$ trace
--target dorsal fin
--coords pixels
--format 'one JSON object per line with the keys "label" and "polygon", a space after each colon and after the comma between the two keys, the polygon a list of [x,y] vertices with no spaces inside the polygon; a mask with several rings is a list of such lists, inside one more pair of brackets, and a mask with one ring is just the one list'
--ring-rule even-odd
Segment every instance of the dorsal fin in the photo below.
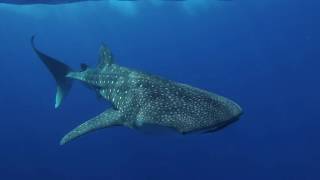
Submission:
{"label": "dorsal fin", "polygon": [[111,52],[109,48],[104,44],[102,44],[100,48],[100,57],[99,62],[97,68],[102,70],[107,69],[105,68],[113,64],[113,57]]}

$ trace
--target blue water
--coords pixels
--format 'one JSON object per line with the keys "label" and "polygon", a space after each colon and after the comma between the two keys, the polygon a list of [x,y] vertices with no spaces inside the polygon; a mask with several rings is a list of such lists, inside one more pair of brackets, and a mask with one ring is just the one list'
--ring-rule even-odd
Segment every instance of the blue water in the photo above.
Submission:
{"label": "blue water", "polygon": [[[0,57],[1,61],[0,96],[0,180],[40,179],[55,180],[99,180],[110,179],[114,180],[211,179],[276,180],[297,179],[320,180],[319,102],[320,98],[320,58],[319,43],[320,22],[320,1],[281,0],[235,0],[231,2],[215,2],[208,0],[201,3],[183,5],[171,2],[158,5],[139,2],[131,4],[85,3],[57,6],[22,6],[0,5]],[[77,125],[98,114],[111,105],[97,99],[95,94],[77,82],[59,110],[54,109],[55,82],[31,49],[29,39],[33,34],[37,34],[36,45],[43,51],[59,59],[75,68],[79,68],[79,63],[87,63],[94,67],[97,62],[99,45],[104,42],[112,49],[117,63],[128,67],[155,74],[217,93],[233,99],[243,107],[245,113],[238,122],[216,133],[202,135],[180,136],[150,136],[125,128],[114,128],[101,130],[87,135],[63,146],[59,146],[59,141],[62,136]]]}

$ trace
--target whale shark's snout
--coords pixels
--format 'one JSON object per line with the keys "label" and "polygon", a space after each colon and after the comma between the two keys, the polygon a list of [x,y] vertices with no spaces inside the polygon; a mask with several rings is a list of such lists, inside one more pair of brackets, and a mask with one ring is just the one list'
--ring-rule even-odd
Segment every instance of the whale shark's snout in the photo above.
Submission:
{"label": "whale shark's snout", "polygon": [[243,113],[243,111],[241,107],[235,102],[231,100],[228,100],[229,102],[228,106],[229,110],[231,113],[231,119],[239,119],[239,118]]}
{"label": "whale shark's snout", "polygon": [[243,113],[243,111],[241,107],[235,102],[231,100],[226,98],[222,98],[223,100],[222,99],[224,106],[224,114],[220,120],[221,121],[217,123],[215,127],[212,131],[216,131],[221,129],[237,121]]}

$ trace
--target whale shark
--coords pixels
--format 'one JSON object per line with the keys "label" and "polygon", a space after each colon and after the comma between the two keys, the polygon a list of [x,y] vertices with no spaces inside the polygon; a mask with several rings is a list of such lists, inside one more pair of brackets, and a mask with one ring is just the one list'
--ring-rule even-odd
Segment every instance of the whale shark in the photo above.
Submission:
{"label": "whale shark", "polygon": [[61,139],[60,144],[63,145],[81,136],[99,129],[121,126],[142,131],[151,127],[169,129],[180,134],[187,134],[196,132],[209,133],[219,130],[238,120],[242,113],[242,108],[235,102],[225,97],[185,84],[166,79],[159,76],[131,69],[118,65],[115,61],[111,51],[105,44],[101,45],[99,56],[99,61],[96,67],[92,68],[85,64],[81,64],[79,70],[74,70],[67,65],[56,59],[47,55],[35,47],[34,36],[31,39],[31,44],[34,51],[51,73],[56,81],[57,89],[55,101],[55,108],[59,107],[72,86],[72,82],[76,80],[83,82],[88,87],[94,91],[105,100],[111,102],[112,106],[100,114],[74,128]]}

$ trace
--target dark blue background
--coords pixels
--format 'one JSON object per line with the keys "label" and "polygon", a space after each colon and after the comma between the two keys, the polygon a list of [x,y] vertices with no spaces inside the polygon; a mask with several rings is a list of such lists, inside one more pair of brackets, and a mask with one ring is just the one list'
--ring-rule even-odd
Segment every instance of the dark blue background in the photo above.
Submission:
{"label": "dark blue background", "polygon": [[[319,20],[319,1],[281,0],[264,1],[248,0],[239,1],[212,4],[206,8],[195,9],[190,13],[183,9],[177,3],[166,3],[161,6],[139,3],[139,10],[135,12],[120,13],[107,4],[97,3],[85,3],[61,6],[32,6],[28,7],[0,5],[0,55],[1,67],[0,76],[0,125],[0,180],[31,179],[61,180],[108,179],[232,179],[320,179],[319,104],[320,81]],[[106,42],[112,50],[118,63],[125,66],[156,74],[224,95],[238,102],[243,108],[245,113],[239,122],[215,134],[183,136],[149,136],[124,128],[105,129],[80,138],[64,146],[58,144],[61,137],[77,125],[106,109],[109,105],[103,101],[97,100],[94,93],[76,83],[60,109],[54,110],[55,82],[30,48],[29,38],[32,34],[37,34],[36,44],[43,51],[76,68],[83,62],[95,65],[98,58],[98,49],[101,42]]]}

